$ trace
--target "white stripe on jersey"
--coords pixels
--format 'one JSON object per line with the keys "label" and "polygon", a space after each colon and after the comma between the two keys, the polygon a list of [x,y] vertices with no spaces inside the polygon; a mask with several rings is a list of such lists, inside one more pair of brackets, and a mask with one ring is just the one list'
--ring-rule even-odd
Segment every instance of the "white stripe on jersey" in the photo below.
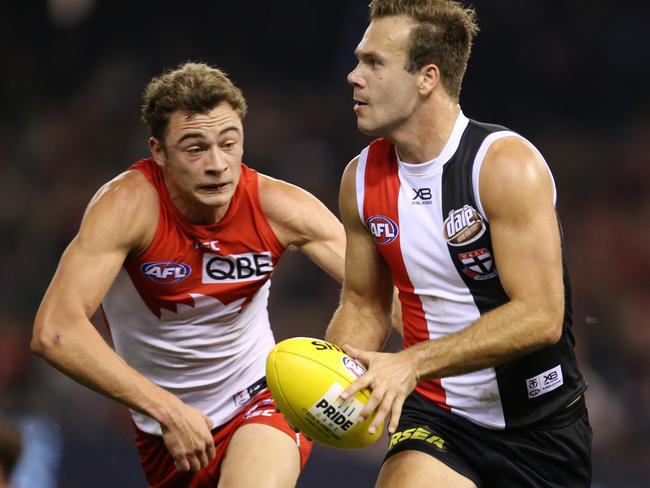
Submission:
{"label": "white stripe on jersey", "polygon": [[365,226],[365,221],[363,213],[363,206],[365,190],[365,171],[367,158],[369,150],[369,147],[365,147],[360,154],[355,175],[355,180],[357,204],[361,221]]}
{"label": "white stripe on jersey", "polygon": [[[433,233],[442,235],[443,219],[440,210],[442,206],[442,165],[436,171],[418,175],[408,174],[403,171],[400,163],[400,191],[398,205],[402,254],[405,267],[415,291],[419,295],[427,322],[429,339],[435,339],[463,330],[480,318],[480,313],[470,293],[450,258],[448,247],[444,238],[436,239],[429,238]],[[446,395],[446,402],[456,414],[466,417],[478,424],[501,429],[505,424],[494,368],[488,368],[459,376],[442,378],[441,383]],[[430,188],[432,198],[438,205],[416,205],[412,203],[411,188]]]}
{"label": "white stripe on jersey", "polygon": [[[118,274],[103,303],[116,351],[134,368],[157,384],[178,396],[181,400],[201,410],[213,420],[215,427],[226,423],[242,407],[235,404],[232,397],[265,375],[265,358],[275,344],[266,309],[270,284],[270,280],[259,289],[249,304],[242,309],[243,298],[227,305],[212,297],[193,293],[194,307],[178,303],[176,313],[161,308],[161,319],[157,318],[143,301],[126,271],[122,269]],[[136,412],[132,412],[135,423],[144,432],[161,435],[160,426],[154,419]]]}

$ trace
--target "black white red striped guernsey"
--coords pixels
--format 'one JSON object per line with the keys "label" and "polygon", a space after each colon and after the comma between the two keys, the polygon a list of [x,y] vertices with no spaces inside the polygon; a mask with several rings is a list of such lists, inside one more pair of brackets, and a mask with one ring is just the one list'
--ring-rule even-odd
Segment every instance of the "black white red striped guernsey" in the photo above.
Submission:
{"label": "black white red striped guernsey", "polygon": [[[409,164],[401,161],[393,144],[383,139],[376,140],[361,152],[356,172],[356,197],[360,218],[372,234],[378,251],[388,263],[400,295],[404,324],[404,347],[445,336],[465,329],[485,313],[509,300],[501,285],[493,257],[489,223],[481,204],[478,181],[480,168],[487,150],[495,140],[505,137],[522,137],[506,128],[470,120],[460,113],[449,139],[438,158],[425,163]],[[530,425],[544,420],[585,390],[585,382],[577,366],[573,349],[574,341],[571,329],[570,289],[563,250],[565,294],[565,312],[562,337],[558,343],[498,366],[456,376],[420,382],[415,389],[437,405],[485,427],[501,429]]]}

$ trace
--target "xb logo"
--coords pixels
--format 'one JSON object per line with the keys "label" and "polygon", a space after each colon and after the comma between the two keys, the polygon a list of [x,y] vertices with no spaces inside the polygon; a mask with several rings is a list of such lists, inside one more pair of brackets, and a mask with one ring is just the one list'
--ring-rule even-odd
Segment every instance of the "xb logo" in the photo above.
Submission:
{"label": "xb logo", "polygon": [[419,189],[413,188],[415,195],[412,200],[419,200],[417,199],[426,200],[431,200],[432,196],[430,188],[421,188]]}

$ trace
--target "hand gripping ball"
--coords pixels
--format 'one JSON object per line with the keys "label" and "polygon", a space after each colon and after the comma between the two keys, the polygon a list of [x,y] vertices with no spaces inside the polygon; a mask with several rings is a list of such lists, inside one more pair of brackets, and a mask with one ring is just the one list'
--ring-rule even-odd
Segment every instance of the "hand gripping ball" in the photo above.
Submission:
{"label": "hand gripping ball", "polygon": [[365,447],[376,441],[382,433],[383,422],[374,435],[367,431],[375,415],[362,422],[358,422],[359,414],[371,395],[368,388],[357,393],[346,401],[339,398],[339,394],[366,371],[363,366],[334,344],[314,338],[297,337],[282,341],[275,346],[268,356],[266,364],[266,376],[268,385],[278,407],[292,425],[313,440],[332,447],[346,449],[356,449]]}

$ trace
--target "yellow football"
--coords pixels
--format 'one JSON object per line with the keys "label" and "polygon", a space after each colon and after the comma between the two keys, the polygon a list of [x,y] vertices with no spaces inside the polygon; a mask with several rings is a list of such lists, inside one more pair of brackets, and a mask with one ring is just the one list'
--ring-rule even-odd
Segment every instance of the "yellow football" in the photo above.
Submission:
{"label": "yellow football", "polygon": [[365,368],[336,345],[314,338],[297,337],[285,340],[277,344],[269,354],[266,364],[266,376],[268,385],[278,407],[292,425],[313,440],[332,447],[346,449],[356,449],[365,447],[375,442],[380,437],[383,427],[383,422],[375,434],[371,434],[367,431],[374,416],[358,423],[359,414],[371,395],[368,389],[362,390],[346,401],[339,398],[340,393],[359,377],[366,372]]}

